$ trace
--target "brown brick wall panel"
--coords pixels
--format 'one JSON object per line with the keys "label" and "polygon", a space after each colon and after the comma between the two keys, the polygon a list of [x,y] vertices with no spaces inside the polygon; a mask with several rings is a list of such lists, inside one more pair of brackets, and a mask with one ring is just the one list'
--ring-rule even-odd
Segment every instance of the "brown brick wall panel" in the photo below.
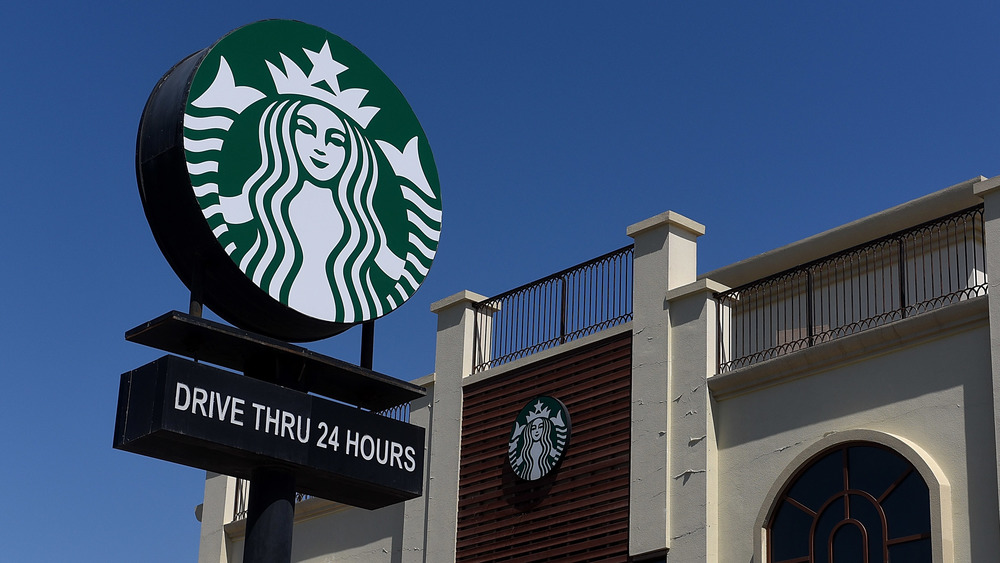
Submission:
{"label": "brown brick wall panel", "polygon": [[[627,561],[628,529],[631,333],[625,333],[466,387],[464,397],[457,551],[457,561]],[[507,465],[507,450],[510,428],[516,415],[528,401],[542,394],[560,399],[571,413],[572,429],[569,446],[558,469],[536,482],[521,481]]]}

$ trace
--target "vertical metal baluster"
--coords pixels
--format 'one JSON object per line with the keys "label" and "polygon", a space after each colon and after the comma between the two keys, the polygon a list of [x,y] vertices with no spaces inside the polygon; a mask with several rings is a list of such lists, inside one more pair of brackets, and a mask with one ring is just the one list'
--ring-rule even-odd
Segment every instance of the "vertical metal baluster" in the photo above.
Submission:
{"label": "vertical metal baluster", "polygon": [[906,301],[907,297],[906,289],[907,281],[906,273],[905,240],[902,236],[897,239],[899,252],[898,265],[899,295],[900,315],[903,320],[907,317],[906,309],[907,305]]}
{"label": "vertical metal baluster", "polygon": [[807,297],[807,346],[811,348],[814,344],[814,332],[813,325],[814,321],[813,314],[813,279],[812,268],[808,268],[806,271],[807,289],[806,287]]}

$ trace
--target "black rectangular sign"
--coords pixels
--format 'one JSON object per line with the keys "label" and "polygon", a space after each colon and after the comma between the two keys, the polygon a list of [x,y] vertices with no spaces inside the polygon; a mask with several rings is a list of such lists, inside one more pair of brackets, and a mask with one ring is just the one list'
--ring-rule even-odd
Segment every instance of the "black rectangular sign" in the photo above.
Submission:
{"label": "black rectangular sign", "polygon": [[275,465],[291,469],[296,477],[297,492],[371,509],[421,496],[425,429],[353,407],[174,356],[167,356],[121,376],[114,442],[114,448],[247,479],[254,468]]}

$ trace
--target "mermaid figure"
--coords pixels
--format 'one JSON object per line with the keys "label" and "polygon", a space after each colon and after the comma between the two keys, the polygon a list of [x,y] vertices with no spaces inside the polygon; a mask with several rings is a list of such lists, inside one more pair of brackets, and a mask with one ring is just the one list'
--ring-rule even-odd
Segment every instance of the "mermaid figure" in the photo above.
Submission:
{"label": "mermaid figure", "polygon": [[555,461],[552,456],[553,446],[551,437],[552,423],[550,419],[540,412],[537,416],[529,417],[528,423],[515,432],[517,443],[512,445],[512,450],[510,454],[510,463],[520,477],[529,480],[536,480],[547,474],[553,468]]}
{"label": "mermaid figure", "polygon": [[372,208],[379,175],[375,149],[349,117],[317,100],[292,99],[271,102],[260,119],[259,132],[261,164],[245,183],[240,196],[219,199],[227,223],[255,219],[259,231],[251,248],[234,251],[231,256],[251,279],[274,298],[316,318],[340,323],[381,316],[388,305],[376,298],[371,278],[373,266],[393,280],[399,280],[406,262],[389,249],[383,227]]}

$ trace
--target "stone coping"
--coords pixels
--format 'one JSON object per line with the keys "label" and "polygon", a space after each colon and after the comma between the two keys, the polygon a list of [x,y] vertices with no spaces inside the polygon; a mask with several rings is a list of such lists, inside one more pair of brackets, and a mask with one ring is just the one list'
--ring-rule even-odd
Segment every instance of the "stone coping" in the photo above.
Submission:
{"label": "stone coping", "polygon": [[790,244],[704,274],[698,277],[709,278],[727,286],[734,288],[847,249],[982,203],[982,199],[974,192],[974,185],[987,180],[982,175],[942,190]]}

